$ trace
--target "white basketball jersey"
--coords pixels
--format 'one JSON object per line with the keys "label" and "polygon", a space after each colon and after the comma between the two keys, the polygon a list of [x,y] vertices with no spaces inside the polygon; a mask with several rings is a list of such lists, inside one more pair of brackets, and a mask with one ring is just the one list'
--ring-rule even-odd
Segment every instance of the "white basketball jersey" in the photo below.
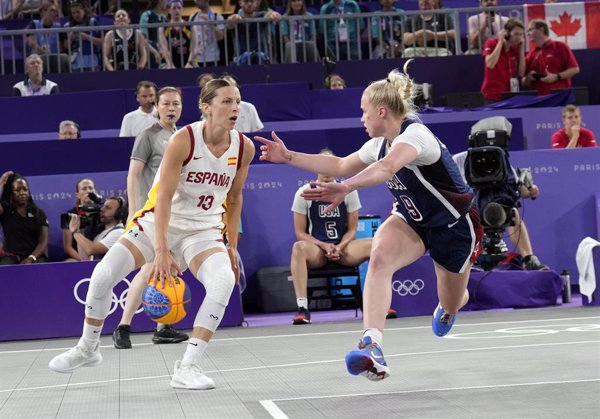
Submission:
{"label": "white basketball jersey", "polygon": [[[204,141],[203,132],[204,120],[183,127],[190,134],[191,148],[190,154],[184,162],[177,187],[172,201],[169,228],[187,232],[212,228],[224,228],[223,215],[225,211],[225,201],[238,169],[241,165],[243,153],[243,136],[235,130],[230,130],[230,146],[224,154],[218,158],[209,150]],[[145,222],[154,222],[154,209],[160,183],[160,167],[151,190],[148,195],[148,200],[143,208],[135,215]]]}

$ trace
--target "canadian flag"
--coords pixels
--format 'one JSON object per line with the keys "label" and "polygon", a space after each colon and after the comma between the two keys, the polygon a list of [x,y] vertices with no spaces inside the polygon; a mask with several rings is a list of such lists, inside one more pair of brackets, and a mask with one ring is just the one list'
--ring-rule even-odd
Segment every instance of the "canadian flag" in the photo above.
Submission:
{"label": "canadian flag", "polygon": [[541,19],[546,21],[550,30],[550,38],[567,43],[573,49],[600,48],[600,2],[595,1],[593,2],[559,3],[525,5],[525,24],[534,19]]}

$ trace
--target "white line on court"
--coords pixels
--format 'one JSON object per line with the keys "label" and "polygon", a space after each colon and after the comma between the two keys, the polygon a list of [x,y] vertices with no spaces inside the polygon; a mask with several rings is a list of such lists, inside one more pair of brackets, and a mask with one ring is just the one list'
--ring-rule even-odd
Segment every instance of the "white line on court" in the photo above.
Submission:
{"label": "white line on court", "polygon": [[314,396],[265,400],[260,401],[261,404],[273,418],[284,419],[288,417],[274,402],[305,400],[312,400],[368,396],[390,395],[409,394],[432,392],[463,391],[470,390],[490,389],[549,385],[558,385],[583,383],[600,382],[600,378],[592,379],[555,381],[520,383],[458,387],[442,388],[435,388],[411,390],[405,390],[390,392],[347,394],[320,396]]}
{"label": "white line on court", "polygon": [[289,418],[273,401],[269,400],[261,400],[260,403],[267,412],[275,419],[289,419]]}
{"label": "white line on court", "polygon": [[[472,348],[455,349],[438,351],[426,351],[386,355],[386,358],[427,355],[434,355],[450,353],[511,349],[519,349],[537,347],[542,347],[566,345],[595,344],[600,344],[600,340],[592,341],[566,342],[519,345]],[[125,378],[75,383],[59,384],[55,385],[31,387],[4,389],[0,391],[2,393],[17,391],[30,391],[69,387],[69,388],[118,382],[152,380],[164,378],[170,378],[170,375],[159,375],[157,376],[148,376],[131,378],[123,379]],[[326,360],[273,365],[262,365],[251,367],[224,369],[204,371],[205,374],[241,372],[256,370],[275,369],[334,363],[342,363],[344,359],[334,359],[330,360]]]}
{"label": "white line on court", "polygon": [[[211,340],[212,344],[220,342],[251,340],[287,338],[295,338],[299,337],[304,338],[308,336],[336,335],[340,334],[361,333],[359,328],[354,330],[320,332],[285,334],[261,336],[234,337],[224,338],[220,338],[216,337]],[[456,323],[453,327],[454,330],[458,327],[473,327],[488,326],[508,324],[517,324],[541,322],[558,321],[584,320],[595,319],[600,320],[600,316],[590,316],[588,317],[554,318],[550,319],[539,319],[512,321],[504,321],[481,323],[468,323],[464,324]],[[45,348],[22,350],[0,351],[0,355],[19,353],[46,351],[66,351],[73,346],[58,348]],[[424,326],[416,326],[406,327],[386,328],[384,332],[426,329],[431,329],[430,325]],[[141,346],[153,346],[153,343],[133,344],[134,347]],[[102,348],[113,348],[112,344],[99,346]]]}

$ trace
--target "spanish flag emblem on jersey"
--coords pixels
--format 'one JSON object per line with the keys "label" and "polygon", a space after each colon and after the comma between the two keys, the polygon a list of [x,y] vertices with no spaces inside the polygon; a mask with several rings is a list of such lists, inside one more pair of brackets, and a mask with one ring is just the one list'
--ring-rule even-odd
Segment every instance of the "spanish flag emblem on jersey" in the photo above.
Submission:
{"label": "spanish flag emblem on jersey", "polygon": [[229,166],[233,165],[237,165],[237,162],[238,158],[236,157],[229,157],[227,160],[227,165]]}

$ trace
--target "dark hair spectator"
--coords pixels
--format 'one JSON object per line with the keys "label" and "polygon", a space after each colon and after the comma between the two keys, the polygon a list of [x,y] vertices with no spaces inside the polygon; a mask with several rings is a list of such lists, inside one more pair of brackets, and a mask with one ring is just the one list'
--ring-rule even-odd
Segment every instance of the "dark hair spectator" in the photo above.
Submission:
{"label": "dark hair spectator", "polygon": [[409,17],[406,31],[403,35],[403,39],[405,47],[403,57],[412,57],[445,56],[452,55],[454,48],[454,42],[456,35],[452,18],[449,14],[434,12],[442,8],[441,0],[419,0],[419,9],[423,12],[419,15],[414,15]]}
{"label": "dark hair spectator", "polygon": [[103,44],[103,58],[104,68],[109,71],[120,70],[141,70],[146,66],[147,60],[147,49],[145,37],[140,30],[134,29],[119,29],[118,26],[125,26],[131,24],[128,12],[123,9],[118,9],[114,16],[114,21],[115,29],[107,32],[104,37]]}
{"label": "dark hair spectator", "polygon": [[36,206],[32,198],[27,180],[22,176],[11,171],[7,171],[0,178],[0,189],[2,193],[0,199],[0,221],[4,234],[5,239],[2,256],[0,256],[0,265],[38,263],[47,261],[47,252],[49,232],[47,217],[43,210]]}
{"label": "dark hair spectator", "polygon": [[[84,178],[79,180],[78,180],[75,186],[76,197],[75,206],[69,210],[66,214],[75,214],[79,216],[86,216],[86,207],[94,204],[93,200],[89,197],[91,193],[96,193],[94,182],[90,179]],[[73,240],[73,236],[67,226],[61,225],[63,237],[63,249],[65,253],[65,261],[72,262],[82,260],[78,252],[77,242]],[[91,241],[98,232],[98,226],[92,223],[84,229],[83,234]]]}
{"label": "dark hair spectator", "polygon": [[[150,68],[159,68],[163,57],[165,56],[166,52],[161,50],[159,43],[159,34],[163,27],[155,27],[149,28],[145,26],[140,29],[146,37],[150,54]],[[142,14],[139,21],[140,25],[154,24],[159,23],[167,23],[167,17],[162,12],[165,8],[168,0],[149,0],[147,8]]]}
{"label": "dark hair spectator", "polygon": [[[98,71],[101,67],[101,51],[103,42],[100,32],[92,30],[88,32],[78,31],[69,32],[65,41],[64,49],[70,56],[72,70],[87,71]],[[91,27],[99,25],[98,20],[90,14],[90,8],[87,0],[69,0],[69,21],[63,25],[67,28],[84,27]]]}
{"label": "dark hair spectator", "polygon": [[139,108],[126,114],[123,118],[120,130],[119,137],[135,137],[146,128],[151,126],[158,121],[155,108],[157,87],[153,82],[144,80],[138,83],[136,87],[136,101],[140,104]]}

